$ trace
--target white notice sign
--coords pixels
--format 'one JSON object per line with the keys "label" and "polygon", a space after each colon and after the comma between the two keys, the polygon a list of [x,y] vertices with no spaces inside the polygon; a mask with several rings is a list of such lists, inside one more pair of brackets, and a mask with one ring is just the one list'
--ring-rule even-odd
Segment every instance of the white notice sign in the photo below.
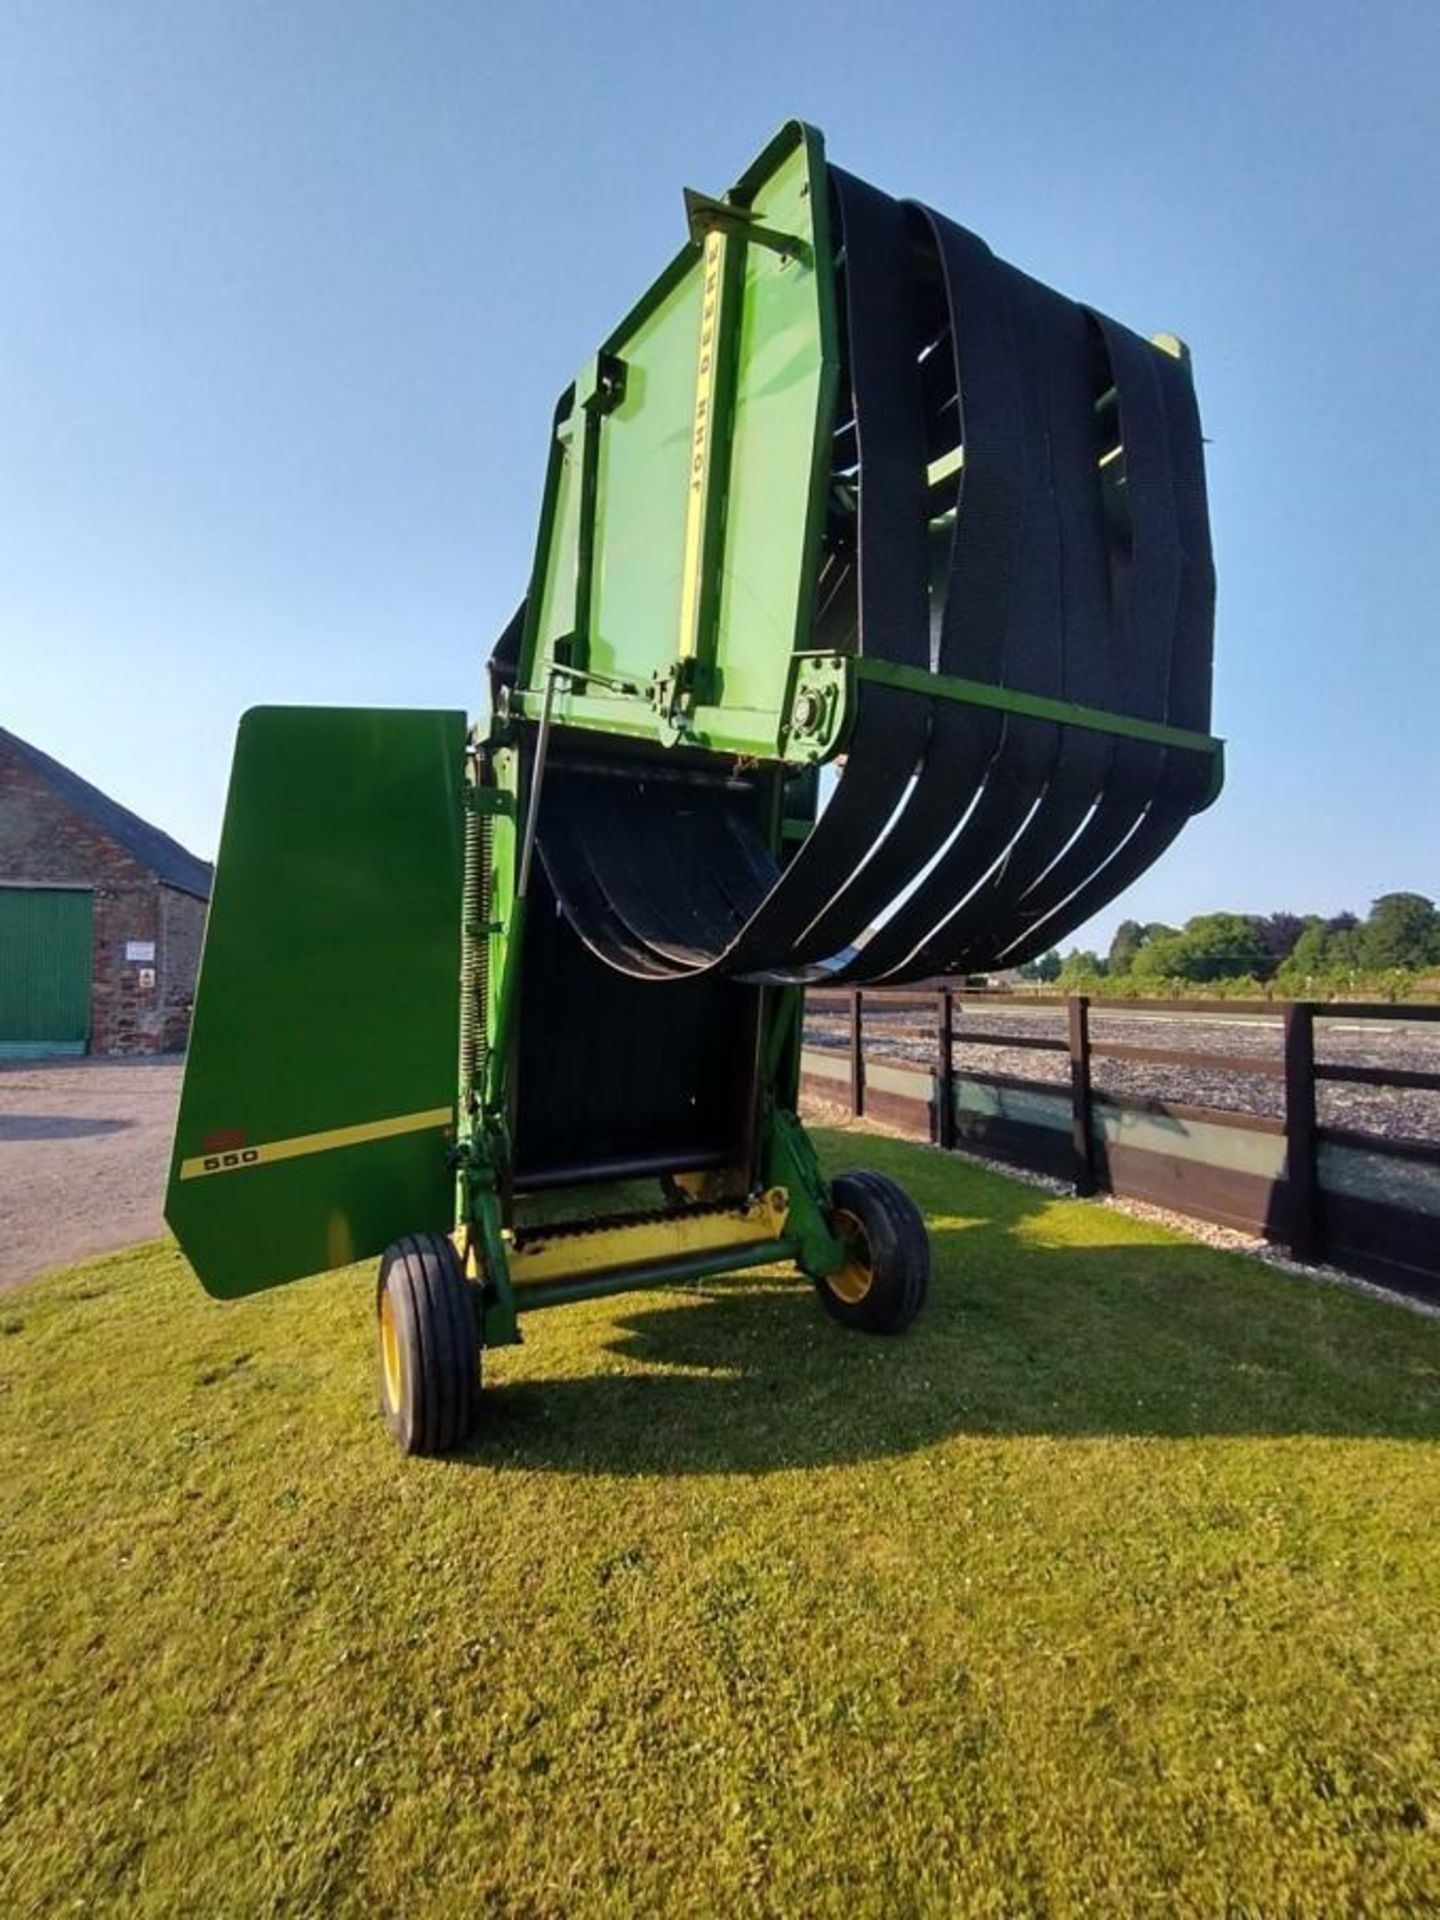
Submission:
{"label": "white notice sign", "polygon": [[125,958],[127,962],[143,963],[154,961],[156,948],[154,941],[126,941]]}

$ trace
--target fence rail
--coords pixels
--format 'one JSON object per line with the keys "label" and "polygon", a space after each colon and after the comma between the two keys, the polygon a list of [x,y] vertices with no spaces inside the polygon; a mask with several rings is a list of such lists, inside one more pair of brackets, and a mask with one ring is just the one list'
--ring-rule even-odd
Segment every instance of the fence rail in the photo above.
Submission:
{"label": "fence rail", "polygon": [[[1086,996],[1005,996],[938,989],[809,992],[801,1084],[808,1098],[924,1136],[942,1147],[974,1149],[1013,1165],[1070,1180],[1081,1195],[1107,1191],[1258,1233],[1303,1261],[1323,1261],[1440,1302],[1440,1138],[1415,1137],[1401,1130],[1324,1124],[1319,1089],[1348,1087],[1411,1097],[1440,1092],[1440,1006],[1196,1001],[1092,1001]],[[1278,1114],[1096,1084],[1096,1069],[1109,1065],[1273,1085],[1284,1104]],[[1273,1055],[1222,1050],[1110,1039],[1103,1023],[1133,1015],[1164,1015],[1179,1025],[1262,1020],[1276,1029]],[[1396,1050],[1395,1026],[1420,1031],[1436,1057],[1435,1068],[1316,1059],[1316,1023],[1339,1023],[1366,1036],[1368,1052]],[[1066,1057],[1069,1081],[1011,1072],[984,1062],[983,1056],[1013,1052]],[[994,1011],[1014,1008],[1055,1020],[1053,1033],[990,1025]]]}

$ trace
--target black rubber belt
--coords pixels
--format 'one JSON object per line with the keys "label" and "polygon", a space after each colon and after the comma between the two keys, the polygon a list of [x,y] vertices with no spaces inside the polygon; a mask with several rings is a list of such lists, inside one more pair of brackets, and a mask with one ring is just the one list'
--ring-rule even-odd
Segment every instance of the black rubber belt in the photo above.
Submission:
{"label": "black rubber belt", "polygon": [[[1112,339],[1109,323],[1099,322],[1120,407],[1132,535],[1130,553],[1117,552],[1101,526],[1099,554],[1110,559],[1106,612],[1097,636],[1111,659],[1110,700],[1144,718],[1165,718],[1165,695],[1174,636],[1174,533],[1163,426],[1154,386],[1155,350],[1117,328],[1123,339]],[[920,952],[906,972],[910,978],[939,971],[970,971],[991,966],[1046,915],[1049,899],[1064,900],[1092,879],[1131,834],[1154,796],[1166,750],[1122,740],[1091,764],[1099,776],[1098,784],[1044,797],[1035,817],[1052,819],[1058,830],[1042,850],[1049,855],[1039,864],[1025,863],[1002,913],[988,911],[984,895],[958,916],[953,930],[960,936],[943,956],[932,948]],[[1090,500],[1099,506],[1100,494],[1093,450],[1085,482]],[[1067,628],[1067,644],[1076,645],[1074,627]]]}
{"label": "black rubber belt", "polygon": [[[1202,444],[1192,384],[1185,369],[1169,355],[1144,347],[1115,323],[1097,315],[1116,370],[1129,485],[1138,546],[1163,480],[1169,512],[1162,599],[1130,606],[1127,624],[1130,658],[1155,657],[1157,630],[1170,636],[1160,718],[1201,733],[1209,728],[1214,582],[1204,484]],[[1092,846],[1075,849],[1083,857],[1051,875],[1026,905],[1032,922],[999,956],[1006,965],[1022,964],[1106,905],[1154,862],[1208,797],[1213,770],[1206,756],[1122,742],[1127,778],[1114,806],[1097,810]]]}
{"label": "black rubber belt", "polygon": [[[1074,523],[1098,507],[1089,401],[1091,381],[1083,317],[1073,305],[990,256],[973,235],[927,212],[943,265],[965,437],[965,466],[942,636],[941,670],[1054,697],[1073,697],[1071,654],[1103,632],[1105,612],[1097,568],[1096,527],[1077,539]],[[1045,836],[1070,837],[1063,802],[1085,806],[1104,764],[1098,737],[1014,717],[1006,722],[974,809],[926,877],[846,971],[871,978],[914,978],[942,971],[973,937],[1005,924],[1013,894],[1052,857]],[[1026,590],[1000,598],[986,591],[985,567],[990,551],[987,495],[998,500],[1024,538],[1015,568]],[[955,825],[954,789],[965,762],[928,767],[931,791],[952,795],[935,848],[942,846]],[[974,350],[987,334],[1009,346],[1009,364],[997,369],[993,355]]]}
{"label": "black rubber belt", "polygon": [[[916,208],[925,236],[939,253],[966,460],[961,499],[951,538],[948,586],[942,607],[936,662],[940,671],[1000,682],[1017,601],[1042,578],[1049,507],[1043,423],[1020,378],[1017,316],[988,249],[977,238],[952,228],[948,250],[937,217]],[[902,814],[839,902],[850,908],[850,927],[864,930],[907,881],[939,853],[990,768],[990,805],[962,829],[966,852],[952,851],[947,867],[972,874],[1002,852],[1029,808],[1056,729],[946,702],[937,704],[924,761]],[[883,971],[888,947],[899,959],[954,899],[953,883],[940,880],[944,906],[929,913],[918,896],[863,947],[842,955],[829,973],[842,981]],[[825,930],[833,935],[838,924],[833,913]]]}

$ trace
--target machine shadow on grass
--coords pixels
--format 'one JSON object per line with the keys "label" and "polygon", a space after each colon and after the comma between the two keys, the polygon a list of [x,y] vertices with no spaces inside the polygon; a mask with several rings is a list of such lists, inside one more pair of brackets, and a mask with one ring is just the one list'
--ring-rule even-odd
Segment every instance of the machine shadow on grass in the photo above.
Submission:
{"label": "machine shadow on grass", "polygon": [[[1047,1244],[1047,1195],[987,1179],[983,1218],[934,1210],[932,1294],[910,1333],[890,1340],[850,1333],[829,1322],[810,1287],[768,1275],[740,1276],[625,1307],[606,1346],[607,1363],[591,1375],[507,1383],[501,1358],[485,1387],[481,1432],[462,1460],[494,1469],[547,1467],[592,1474],[759,1473],[905,1455],[951,1436],[1155,1437],[1328,1435],[1440,1440],[1440,1326],[1195,1244]],[[546,1338],[543,1320],[529,1329],[538,1346]]]}

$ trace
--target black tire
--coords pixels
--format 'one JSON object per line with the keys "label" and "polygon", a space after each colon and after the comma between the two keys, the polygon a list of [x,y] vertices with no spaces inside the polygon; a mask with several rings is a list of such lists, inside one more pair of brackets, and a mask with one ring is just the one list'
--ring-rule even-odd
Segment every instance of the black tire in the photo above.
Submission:
{"label": "black tire", "polygon": [[919,1313],[928,1292],[930,1253],[928,1236],[921,1213],[903,1189],[883,1175],[864,1170],[841,1174],[832,1183],[832,1227],[852,1251],[852,1261],[838,1273],[816,1281],[823,1307],[842,1325],[874,1333],[896,1334],[907,1328]]}
{"label": "black tire", "polygon": [[476,1321],[470,1289],[451,1241],[440,1234],[420,1234],[392,1243],[381,1258],[376,1295],[379,1395],[382,1414],[396,1442],[406,1454],[438,1456],[463,1444],[474,1432],[479,1412],[480,1360]]}

